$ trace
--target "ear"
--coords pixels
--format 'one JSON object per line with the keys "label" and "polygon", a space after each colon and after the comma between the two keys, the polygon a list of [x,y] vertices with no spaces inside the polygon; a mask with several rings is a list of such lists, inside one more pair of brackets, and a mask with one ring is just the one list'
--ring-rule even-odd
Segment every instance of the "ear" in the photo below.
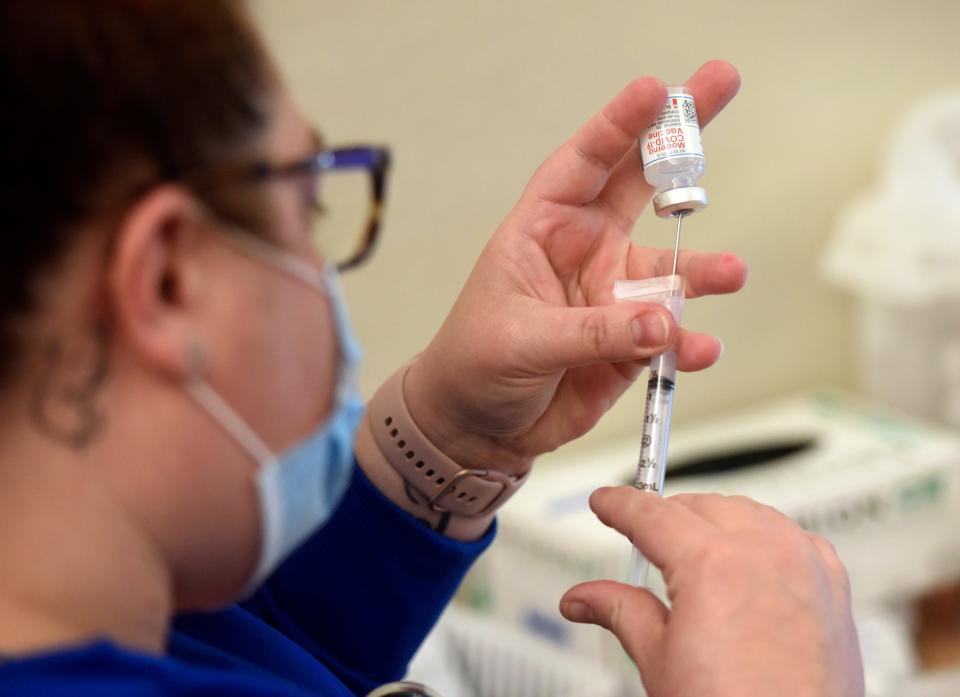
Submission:
{"label": "ear", "polygon": [[128,210],[121,223],[107,271],[109,300],[114,312],[118,333],[137,357],[153,368],[172,377],[184,379],[192,369],[190,351],[197,335],[192,317],[200,294],[202,257],[201,252],[208,237],[209,222],[194,196],[181,187],[163,186],[152,190]]}

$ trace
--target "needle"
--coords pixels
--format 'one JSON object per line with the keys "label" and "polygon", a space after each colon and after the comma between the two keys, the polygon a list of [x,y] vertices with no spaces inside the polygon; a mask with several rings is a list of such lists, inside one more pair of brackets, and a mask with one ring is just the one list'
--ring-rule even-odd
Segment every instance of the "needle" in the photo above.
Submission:
{"label": "needle", "polygon": [[687,211],[681,210],[677,216],[678,223],[676,233],[675,248],[673,262],[673,268],[672,275],[676,275],[677,271],[678,260],[679,252],[682,221],[686,212]]}

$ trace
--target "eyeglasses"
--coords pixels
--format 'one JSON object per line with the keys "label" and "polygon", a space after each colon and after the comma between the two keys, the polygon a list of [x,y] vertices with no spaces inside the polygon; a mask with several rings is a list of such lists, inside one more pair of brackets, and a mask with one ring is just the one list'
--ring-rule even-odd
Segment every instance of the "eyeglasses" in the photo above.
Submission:
{"label": "eyeglasses", "polygon": [[279,178],[291,178],[302,182],[306,202],[313,214],[311,233],[318,251],[341,271],[352,269],[366,261],[373,252],[379,234],[390,160],[389,149],[369,146],[351,146],[323,150],[298,161],[281,165],[257,164],[250,173],[255,181]]}

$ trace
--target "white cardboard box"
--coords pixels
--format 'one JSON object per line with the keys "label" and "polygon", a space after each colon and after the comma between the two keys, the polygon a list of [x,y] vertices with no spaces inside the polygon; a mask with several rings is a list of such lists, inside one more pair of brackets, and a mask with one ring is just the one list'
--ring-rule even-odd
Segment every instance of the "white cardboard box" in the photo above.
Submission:
{"label": "white cardboard box", "polygon": [[525,632],[454,603],[448,607],[411,662],[408,678],[426,684],[445,697],[621,697],[621,677],[598,662],[571,655],[558,647],[549,645]]}
{"label": "white cardboard box", "polygon": [[[666,493],[714,492],[745,495],[774,506],[835,544],[850,573],[857,604],[902,600],[960,575],[960,438],[944,429],[928,426],[830,391],[817,391],[672,434]],[[537,471],[499,516],[500,535],[467,584],[465,598],[505,621],[577,653],[621,670],[635,681],[636,672],[616,643],[597,628],[567,623],[558,613],[559,596],[571,585],[592,578],[626,579],[630,556],[629,542],[597,521],[586,504],[591,491],[602,485],[632,483],[639,443],[638,437],[564,460]],[[741,466],[765,453],[782,453],[782,458]],[[662,593],[662,579],[652,569],[650,586]],[[724,471],[676,476],[699,468]]]}

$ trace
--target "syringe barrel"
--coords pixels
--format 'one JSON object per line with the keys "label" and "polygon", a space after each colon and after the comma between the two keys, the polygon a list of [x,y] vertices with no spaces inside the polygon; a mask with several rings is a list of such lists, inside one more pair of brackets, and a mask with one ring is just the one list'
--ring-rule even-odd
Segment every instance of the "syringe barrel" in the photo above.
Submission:
{"label": "syringe barrel", "polygon": [[676,373],[676,354],[673,349],[653,358],[650,367],[640,453],[635,484],[637,488],[662,495],[667,458],[670,425]]}
{"label": "syringe barrel", "polygon": [[[677,359],[675,350],[672,349],[651,359],[647,385],[647,396],[643,424],[640,456],[635,482],[635,487],[663,495],[672,406],[675,387]],[[669,309],[679,324],[681,318],[685,294],[685,283],[682,277],[674,275],[639,281],[619,281],[614,284],[614,296],[619,301],[641,301],[661,303]],[[629,581],[635,586],[645,586],[649,563],[634,547],[629,572]]]}

